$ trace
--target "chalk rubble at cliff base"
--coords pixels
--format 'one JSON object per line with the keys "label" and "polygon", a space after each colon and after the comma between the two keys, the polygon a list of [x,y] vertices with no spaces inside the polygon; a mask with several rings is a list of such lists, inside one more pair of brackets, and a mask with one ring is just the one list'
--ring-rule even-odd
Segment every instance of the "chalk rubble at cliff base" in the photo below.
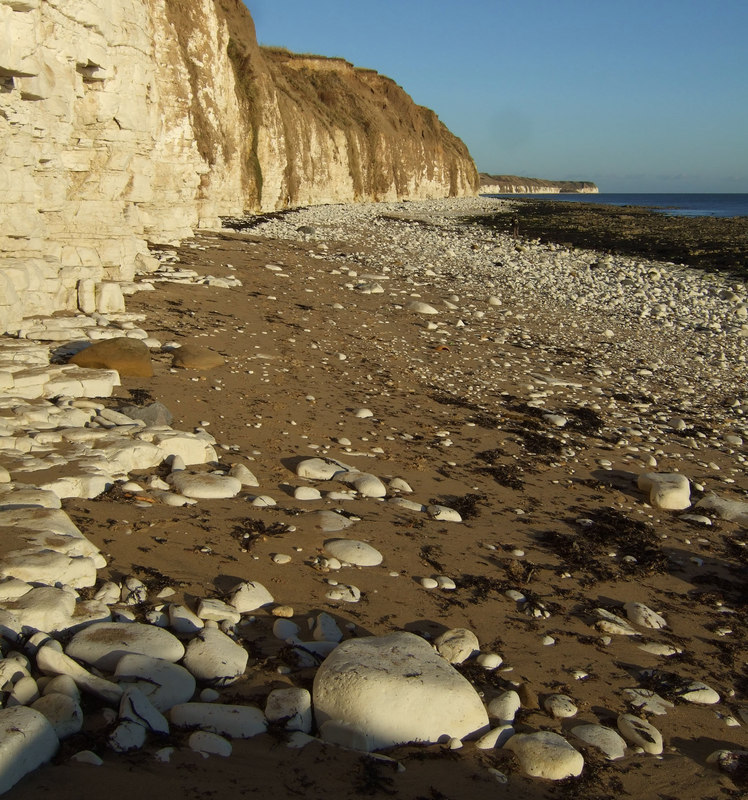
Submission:
{"label": "chalk rubble at cliff base", "polygon": [[[308,247],[308,273],[297,272],[289,249],[287,271],[263,270],[268,292],[255,300],[278,319],[298,313],[283,356],[247,349],[192,373],[173,367],[173,348],[149,332],[149,316],[126,314],[35,322],[36,337],[1,340],[0,507],[0,616],[4,746],[0,750],[0,788],[6,790],[55,754],[62,740],[70,757],[89,765],[144,748],[166,762],[182,749],[229,758],[234,742],[283,727],[288,747],[339,746],[365,752],[381,749],[407,770],[408,742],[444,749],[467,761],[480,751],[492,759],[474,768],[493,781],[519,781],[517,773],[549,781],[583,775],[592,751],[615,763],[678,754],[679,712],[689,707],[701,725],[720,723],[724,740],[747,720],[737,674],[672,659],[699,646],[684,620],[686,607],[657,593],[657,575],[686,567],[704,574],[744,547],[745,481],[745,327],[735,313],[746,293],[683,268],[616,258],[590,271],[600,255],[512,240],[460,227],[455,221],[486,201],[304,209],[251,229],[256,243],[274,237]],[[219,590],[207,566],[201,594],[182,593],[178,580],[154,587],[135,575],[112,575],[110,558],[78,509],[108,502],[148,526],[193,509],[213,516],[208,527],[235,526],[234,583]],[[156,379],[213,393],[214,405],[190,432],[132,417],[111,393],[126,380],[113,370],[84,370],[57,362],[78,337],[95,342],[110,331],[147,343]],[[289,388],[286,363],[298,371],[318,365],[336,377],[290,403],[291,413],[330,404],[327,430],[294,440],[295,419],[283,420],[264,451],[234,444],[225,432],[272,422],[283,401],[249,416],[227,386],[233,369]],[[539,513],[525,484],[571,493],[579,495],[557,509],[577,515],[540,539],[524,533],[523,521]],[[714,641],[735,639],[744,622],[728,603],[702,598]],[[373,363],[388,364],[395,348],[413,382],[396,419],[393,380],[372,377]],[[526,680],[513,664],[535,649],[565,680]],[[593,669],[609,675],[615,658],[650,665],[616,677],[616,690],[594,680]],[[265,703],[242,699],[237,689],[255,674],[268,679]],[[237,291],[187,275],[179,291]],[[95,726],[100,744],[71,749],[83,725]],[[477,628],[468,622],[489,594],[495,610]],[[534,575],[552,552],[560,556],[547,585]],[[560,673],[552,651],[581,648]],[[225,414],[236,415],[219,438],[206,432]],[[309,315],[317,296],[327,304],[314,331]],[[429,413],[411,414],[429,394],[441,400]],[[365,318],[368,330],[395,331],[390,342],[353,326]],[[213,557],[213,546],[194,543],[192,559]],[[412,607],[387,603],[393,584]],[[360,280],[376,280],[383,292],[361,293]],[[614,598],[583,590],[602,580]],[[657,548],[669,536],[679,546],[666,557]],[[476,449],[477,436],[496,439],[492,451]],[[711,403],[716,392],[734,394],[727,406]],[[500,522],[478,528],[481,513],[496,515]],[[343,396],[345,378],[367,384]],[[495,394],[498,375],[513,392]],[[376,618],[394,614],[395,631]],[[208,234],[193,251],[210,250]],[[582,586],[569,600],[563,586]],[[411,306],[420,297],[433,312]]]}

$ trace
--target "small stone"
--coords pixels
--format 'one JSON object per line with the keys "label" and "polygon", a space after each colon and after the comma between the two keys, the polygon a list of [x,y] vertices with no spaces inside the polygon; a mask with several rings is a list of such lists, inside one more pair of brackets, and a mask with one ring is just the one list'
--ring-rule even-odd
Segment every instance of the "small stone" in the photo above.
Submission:
{"label": "small stone", "polygon": [[164,716],[155,708],[146,695],[136,686],[132,685],[125,688],[120,702],[119,715],[120,720],[136,723],[156,734],[167,735],[169,731],[169,725]]}
{"label": "small stone", "polygon": [[259,483],[257,479],[251,471],[243,464],[238,463],[231,466],[228,475],[239,480],[243,487],[258,487]]}
{"label": "small stone", "polygon": [[32,703],[31,708],[43,714],[51,724],[57,737],[61,740],[80,732],[83,724],[83,713],[78,700],[66,695],[55,693],[46,694]]}
{"label": "small stone", "polygon": [[479,641],[473,632],[464,628],[455,628],[447,631],[438,637],[434,643],[440,655],[446,659],[450,664],[459,664],[471,657],[473,653],[479,650]]}
{"label": "small stone", "polygon": [[332,642],[338,643],[343,639],[343,634],[333,617],[323,611],[316,617],[313,633],[313,639],[317,641]]}
{"label": "small stone", "polygon": [[138,579],[131,576],[125,579],[121,591],[121,601],[127,605],[137,605],[146,601],[148,595],[146,586]]}
{"label": "small stone", "polygon": [[208,598],[203,598],[198,602],[197,616],[204,620],[213,620],[219,622],[227,621],[232,624],[238,623],[241,619],[241,615],[236,609],[220,600]]}
{"label": "small stone", "polygon": [[219,475],[207,473],[193,473],[181,470],[171,474],[168,480],[178,492],[188,498],[203,499],[219,499],[235,497],[242,490],[242,485],[239,479],[226,475]]}
{"label": "small stone", "polygon": [[694,681],[677,694],[681,699],[691,703],[709,705],[715,704],[720,702],[720,695],[713,689],[706,684],[700,681]]}
{"label": "small stone", "polygon": [[654,629],[659,629],[667,627],[667,622],[663,617],[642,603],[634,602],[626,602],[624,606],[628,619],[641,627],[648,627]]}
{"label": "small stone", "polygon": [[438,588],[439,585],[437,580],[433,578],[427,577],[423,577],[425,578],[421,578],[420,583],[422,587],[429,590]]}
{"label": "small stone", "polygon": [[186,702],[192,698],[196,687],[195,679],[190,672],[181,665],[139,654],[129,654],[122,657],[117,664],[114,676],[121,686],[131,685],[139,689],[156,709],[162,713],[167,711],[176,704]]}
{"label": "small stone", "polygon": [[600,750],[608,760],[616,760],[624,757],[626,748],[626,742],[616,731],[603,725],[595,724],[582,724],[571,729],[571,733],[586,744]]}
{"label": "small stone", "polygon": [[168,608],[169,625],[177,634],[191,634],[196,633],[204,628],[204,621],[187,607],[183,605],[174,604],[170,604]]}
{"label": "small stone", "polygon": [[196,679],[217,686],[225,686],[235,682],[244,674],[248,659],[248,652],[220,630],[213,628],[206,628],[194,637],[187,646],[183,661],[184,665]]}
{"label": "small stone", "polygon": [[259,495],[251,498],[251,504],[255,507],[273,507],[277,504],[274,498],[267,495]]}
{"label": "small stone", "polygon": [[207,348],[190,343],[186,343],[173,352],[172,362],[172,366],[176,368],[199,370],[210,370],[225,364],[225,360],[223,356]]}
{"label": "small stone", "polygon": [[33,677],[27,675],[20,678],[15,684],[7,699],[6,704],[7,708],[21,705],[25,706],[30,705],[36,701],[40,696],[38,687],[36,681]]}
{"label": "small stone", "polygon": [[333,601],[339,601],[353,603],[358,602],[361,597],[361,593],[359,589],[352,585],[347,585],[339,584],[326,593],[326,598]]}
{"label": "small stone", "polygon": [[479,749],[491,749],[503,747],[506,743],[515,733],[514,727],[510,725],[501,725],[487,732],[476,741],[475,746]]}
{"label": "small stone", "polygon": [[280,565],[284,565],[289,563],[293,560],[289,554],[276,553],[271,556],[273,563]]}
{"label": "small stone", "polygon": [[432,519],[441,521],[462,522],[462,517],[456,510],[440,505],[429,505],[425,508],[427,513]]}
{"label": "small stone", "polygon": [[299,486],[294,489],[294,499],[302,501],[312,501],[321,499],[322,496],[320,491],[314,487],[304,486]]}
{"label": "small stone", "polygon": [[311,512],[311,519],[315,521],[315,526],[324,532],[337,532],[345,529],[353,525],[354,521],[348,518],[342,514],[327,510],[322,510],[315,512]]}
{"label": "small stone", "polygon": [[119,723],[109,736],[108,741],[109,747],[116,752],[121,753],[126,753],[141,749],[145,743],[147,734],[146,727],[128,719]]}
{"label": "small stone", "polygon": [[343,539],[333,539],[325,542],[324,547],[325,552],[341,561],[358,566],[366,567],[380,565],[383,559],[382,554],[372,546],[364,542],[355,540]]}
{"label": "small stone", "polygon": [[601,618],[595,623],[595,627],[602,632],[613,635],[632,636],[641,635],[622,618],[602,608],[596,608],[595,613]]}
{"label": "small stone", "polygon": [[273,625],[273,632],[274,636],[282,641],[293,643],[299,642],[299,626],[287,618],[277,618]]}
{"label": "small stone", "polygon": [[500,655],[492,653],[482,653],[476,657],[476,661],[480,666],[489,671],[496,669],[503,663],[503,659]]}
{"label": "small stone", "polygon": [[274,689],[269,693],[265,710],[265,715],[269,722],[284,722],[285,730],[295,730],[310,733],[312,728],[312,716],[311,695],[306,689],[293,687],[279,689]]}
{"label": "small stone", "polygon": [[646,752],[653,755],[658,755],[662,753],[663,747],[663,742],[661,733],[648,722],[638,717],[631,714],[620,714],[617,721],[619,730],[623,737],[629,742],[640,747]]}
{"label": "small stone", "polygon": [[104,762],[100,757],[90,750],[83,750],[73,754],[70,758],[70,762],[85,764],[93,766],[102,766]]}
{"label": "small stone", "polygon": [[267,729],[267,723],[263,713],[257,708],[250,706],[229,705],[214,703],[185,703],[174,706],[169,713],[170,723],[179,728],[196,728],[220,735],[235,738],[245,739],[264,733]]}
{"label": "small stone", "polygon": [[674,704],[666,700],[653,691],[639,688],[629,688],[623,690],[623,694],[629,704],[633,707],[639,709],[644,712],[655,715],[665,715],[670,709],[674,708]]}
{"label": "small stone", "polygon": [[578,709],[571,698],[566,695],[560,694],[552,694],[545,698],[543,702],[543,706],[547,713],[557,719],[561,719],[574,717],[577,713]]}
{"label": "small stone", "polygon": [[680,653],[682,650],[672,645],[658,642],[646,642],[638,645],[638,649],[651,654],[654,655],[666,657],[671,657]]}
{"label": "small stone", "polygon": [[320,458],[311,458],[300,461],[296,466],[296,473],[298,477],[315,480],[329,480],[338,474],[348,471],[339,464]]}
{"label": "small stone", "polygon": [[581,754],[560,735],[550,731],[540,731],[535,733],[525,734],[516,734],[507,741],[503,748],[514,753],[520,761],[520,765],[524,773],[532,777],[544,778],[550,780],[559,780],[580,775],[584,766],[584,760]]}
{"label": "small stone", "polygon": [[407,304],[406,308],[415,313],[426,315],[435,315],[439,313],[437,309],[431,305],[420,301],[412,301]]}
{"label": "small stone", "polygon": [[247,581],[239,584],[233,589],[229,598],[230,604],[241,614],[253,611],[274,602],[273,596],[269,592],[260,582]]}
{"label": "small stone", "polygon": [[509,723],[513,722],[517,712],[521,706],[520,695],[515,690],[510,690],[503,693],[489,702],[488,707],[488,713],[490,717],[499,719],[503,723]]}
{"label": "small stone", "polygon": [[649,493],[649,502],[654,508],[668,510],[682,510],[691,506],[690,495],[690,483],[686,477],[678,473],[656,473],[648,472],[639,476],[637,483],[639,489]]}
{"label": "small stone", "polygon": [[271,614],[276,617],[291,619],[294,615],[294,609],[290,606],[285,605],[281,605],[273,608]]}
{"label": "small stone", "polygon": [[119,602],[121,595],[121,587],[117,584],[111,581],[106,581],[99,589],[94,596],[94,599],[109,605]]}
{"label": "small stone", "polygon": [[232,753],[232,745],[230,741],[223,737],[207,731],[194,731],[190,736],[188,740],[188,746],[195,752],[201,753],[205,755],[217,755],[223,757],[229,757]]}

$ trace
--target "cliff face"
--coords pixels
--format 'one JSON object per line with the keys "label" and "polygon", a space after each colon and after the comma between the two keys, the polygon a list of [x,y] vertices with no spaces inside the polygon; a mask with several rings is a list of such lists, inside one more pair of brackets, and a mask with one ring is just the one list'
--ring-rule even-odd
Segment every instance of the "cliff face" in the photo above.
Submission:
{"label": "cliff face", "polygon": [[554,181],[542,179],[522,177],[511,175],[490,175],[486,173],[479,173],[480,186],[479,190],[481,194],[529,194],[538,193],[547,194],[570,193],[598,193],[598,188],[593,182],[579,181]]}
{"label": "cliff face", "polygon": [[259,49],[249,13],[239,0],[0,0],[0,332],[19,330],[23,317],[60,310],[109,311],[122,305],[111,286],[153,266],[145,242],[172,242],[189,235],[195,228],[219,225],[219,216],[316,203],[475,194],[478,177],[466,148],[426,109],[417,107],[392,80],[340,61]]}

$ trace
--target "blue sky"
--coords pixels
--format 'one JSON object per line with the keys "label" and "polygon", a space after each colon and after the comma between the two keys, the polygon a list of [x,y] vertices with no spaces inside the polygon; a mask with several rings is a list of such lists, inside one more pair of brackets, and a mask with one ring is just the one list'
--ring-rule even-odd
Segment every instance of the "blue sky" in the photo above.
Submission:
{"label": "blue sky", "polygon": [[594,180],[604,192],[748,192],[748,1],[738,0],[461,0],[244,0],[254,18],[260,43],[343,58],[391,77],[420,104],[430,107],[467,144],[480,171],[559,179]]}

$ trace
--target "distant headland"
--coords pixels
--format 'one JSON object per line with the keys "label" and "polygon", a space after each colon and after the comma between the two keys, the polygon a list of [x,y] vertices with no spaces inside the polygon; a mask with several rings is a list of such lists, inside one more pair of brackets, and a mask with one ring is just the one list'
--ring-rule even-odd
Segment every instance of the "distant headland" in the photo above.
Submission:
{"label": "distant headland", "polygon": [[556,181],[510,175],[490,175],[486,173],[479,173],[480,181],[479,194],[529,194],[540,193],[544,194],[569,193],[599,193],[598,187],[594,183],[585,181]]}

